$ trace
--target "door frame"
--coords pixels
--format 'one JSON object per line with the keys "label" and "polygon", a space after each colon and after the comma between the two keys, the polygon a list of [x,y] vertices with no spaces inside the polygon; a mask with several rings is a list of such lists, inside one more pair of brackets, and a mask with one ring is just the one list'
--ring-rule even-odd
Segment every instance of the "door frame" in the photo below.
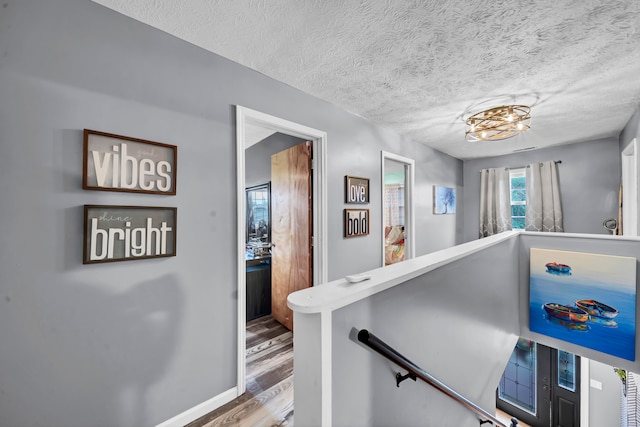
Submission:
{"label": "door frame", "polygon": [[385,185],[384,181],[385,173],[385,160],[392,160],[401,163],[405,165],[405,239],[405,261],[415,257],[415,212],[414,208],[415,168],[415,160],[382,150],[381,153],[381,202],[382,211],[380,228],[382,236],[381,243],[381,266],[385,267],[385,220],[384,197]]}
{"label": "door frame", "polygon": [[313,270],[313,286],[327,282],[328,273],[327,262],[328,254],[327,237],[328,239],[326,170],[327,132],[315,129],[244,107],[237,105],[235,110],[236,114],[236,149],[237,171],[236,175],[237,189],[237,287],[238,304],[237,311],[238,315],[237,348],[238,355],[237,376],[237,396],[242,395],[246,390],[246,295],[245,230],[246,218],[245,177],[245,150],[254,143],[247,140],[245,125],[252,125],[311,141],[313,152],[312,188],[313,206],[312,210],[314,243]]}
{"label": "door frame", "polygon": [[636,137],[623,149],[621,156],[621,166],[623,202],[622,207],[622,234],[628,236],[636,236],[640,234],[640,220],[638,217],[638,207],[640,203],[639,162],[639,156]]}

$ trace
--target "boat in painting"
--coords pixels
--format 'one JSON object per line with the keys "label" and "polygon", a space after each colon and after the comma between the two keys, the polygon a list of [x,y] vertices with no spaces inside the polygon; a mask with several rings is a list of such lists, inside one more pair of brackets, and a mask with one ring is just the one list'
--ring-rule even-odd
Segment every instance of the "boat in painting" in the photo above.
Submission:
{"label": "boat in painting", "polygon": [[587,312],[591,316],[606,319],[612,319],[616,317],[619,313],[619,311],[613,307],[598,301],[589,299],[584,299],[576,301],[576,306],[581,309]]}
{"label": "boat in painting", "polygon": [[571,273],[571,267],[568,265],[554,262],[550,262],[550,263],[545,264],[548,273],[556,274],[561,275],[570,275]]}
{"label": "boat in painting", "polygon": [[556,325],[561,326],[569,330],[582,332],[586,332],[590,329],[589,324],[591,322],[586,322],[582,323],[569,320],[565,320],[551,316],[546,316],[547,321]]}
{"label": "boat in painting", "polygon": [[570,321],[580,323],[586,323],[589,319],[589,314],[582,309],[577,307],[555,303],[545,303],[544,308],[545,312],[550,316],[567,321]]}

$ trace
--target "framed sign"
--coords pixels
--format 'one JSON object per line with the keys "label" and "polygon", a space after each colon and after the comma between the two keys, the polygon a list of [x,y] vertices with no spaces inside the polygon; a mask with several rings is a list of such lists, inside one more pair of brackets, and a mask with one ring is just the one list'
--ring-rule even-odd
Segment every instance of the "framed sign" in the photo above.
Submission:
{"label": "framed sign", "polygon": [[89,130],[85,129],[84,134],[83,161],[83,189],[94,190],[132,192],[157,194],[176,195],[177,146]]}
{"label": "framed sign", "polygon": [[369,203],[369,179],[365,178],[350,176],[345,176],[345,200],[347,204],[365,204]]}
{"label": "framed sign", "polygon": [[175,256],[176,252],[176,241],[177,207],[158,207],[95,205],[84,205],[84,231],[83,264]]}
{"label": "framed sign", "polygon": [[369,215],[369,209],[345,209],[344,229],[345,237],[352,237],[368,235],[370,226]]}

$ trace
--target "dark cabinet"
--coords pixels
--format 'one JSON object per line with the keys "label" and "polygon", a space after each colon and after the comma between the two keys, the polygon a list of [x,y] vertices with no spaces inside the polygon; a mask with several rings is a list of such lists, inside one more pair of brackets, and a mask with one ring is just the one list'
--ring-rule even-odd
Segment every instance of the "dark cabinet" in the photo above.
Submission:
{"label": "dark cabinet", "polygon": [[271,269],[270,258],[265,259],[247,260],[246,277],[246,320],[249,321],[267,315],[271,314]]}

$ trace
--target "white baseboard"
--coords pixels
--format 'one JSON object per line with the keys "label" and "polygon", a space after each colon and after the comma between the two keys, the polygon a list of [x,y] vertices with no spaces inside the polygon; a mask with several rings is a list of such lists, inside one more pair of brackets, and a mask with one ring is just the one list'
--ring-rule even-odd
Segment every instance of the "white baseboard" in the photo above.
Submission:
{"label": "white baseboard", "polygon": [[234,387],[182,413],[177,415],[170,419],[157,425],[156,427],[182,427],[191,422],[201,417],[236,398],[237,396],[237,387]]}

